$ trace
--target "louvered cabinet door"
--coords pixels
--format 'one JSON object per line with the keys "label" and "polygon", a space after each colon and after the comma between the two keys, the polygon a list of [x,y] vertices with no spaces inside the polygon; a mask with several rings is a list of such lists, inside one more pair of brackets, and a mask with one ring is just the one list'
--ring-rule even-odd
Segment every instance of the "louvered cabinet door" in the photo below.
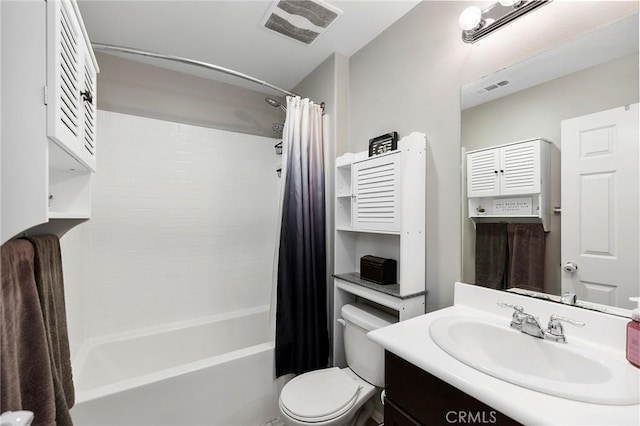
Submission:
{"label": "louvered cabinet door", "polygon": [[97,87],[96,83],[97,77],[96,71],[90,56],[84,52],[82,65],[81,96],[81,109],[82,129],[80,133],[80,155],[87,166],[93,171],[95,171],[97,142],[96,131],[97,103],[96,95],[97,91]]}
{"label": "louvered cabinet door", "polygon": [[399,188],[401,188],[400,177],[400,166],[399,155],[391,154],[377,158],[373,158],[354,164],[352,169],[354,190],[353,221],[353,228],[357,230],[388,231],[400,231],[400,209],[401,201]]}
{"label": "louvered cabinet door", "polygon": [[500,157],[498,149],[469,153],[467,156],[467,193],[468,197],[482,197],[499,195],[500,188],[499,187]]}
{"label": "louvered cabinet door", "polygon": [[[90,62],[89,55],[85,53],[88,48],[73,6],[69,0],[48,0],[47,5],[47,50],[48,54],[47,63],[47,101],[48,105],[47,128],[47,136],[58,144],[62,148],[89,169],[94,170],[95,161],[91,162],[91,157],[86,155],[84,131],[86,126],[85,109],[85,82],[86,60]],[[90,84],[95,85],[95,71],[93,71],[94,79]]]}
{"label": "louvered cabinet door", "polygon": [[501,195],[515,195],[535,193],[540,192],[541,185],[540,160],[540,141],[527,142],[505,146],[500,149],[500,161],[501,165],[500,176],[500,191]]}

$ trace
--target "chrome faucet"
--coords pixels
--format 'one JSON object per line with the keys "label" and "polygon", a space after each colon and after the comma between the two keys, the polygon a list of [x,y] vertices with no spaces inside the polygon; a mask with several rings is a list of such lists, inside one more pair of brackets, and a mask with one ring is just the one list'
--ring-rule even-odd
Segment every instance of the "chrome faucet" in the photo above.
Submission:
{"label": "chrome faucet", "polygon": [[574,320],[569,318],[556,315],[552,314],[550,317],[547,330],[545,333],[545,339],[551,340],[557,342],[566,343],[566,337],[561,322],[566,322],[574,326],[581,327],[585,326],[585,322]]}
{"label": "chrome faucet", "polygon": [[577,301],[577,295],[574,293],[568,292],[564,292],[561,297],[560,302],[561,300],[561,303],[572,305],[576,305]]}
{"label": "chrome faucet", "polygon": [[585,326],[584,322],[579,321],[553,314],[550,317],[546,331],[541,326],[537,318],[530,314],[524,312],[523,306],[508,304],[509,303],[498,302],[498,306],[512,308],[514,311],[510,325],[510,327],[520,331],[528,335],[561,343],[566,343],[566,337],[561,322],[565,322],[578,327]]}

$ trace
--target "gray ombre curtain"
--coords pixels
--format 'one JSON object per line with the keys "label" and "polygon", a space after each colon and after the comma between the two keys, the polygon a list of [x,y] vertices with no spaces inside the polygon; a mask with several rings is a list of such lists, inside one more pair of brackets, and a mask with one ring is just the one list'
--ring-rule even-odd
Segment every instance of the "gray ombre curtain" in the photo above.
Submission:
{"label": "gray ombre curtain", "polygon": [[284,188],[277,272],[277,298],[275,352],[277,377],[290,373],[298,374],[317,369],[327,367],[329,350],[326,307],[326,286],[325,189],[322,120],[322,111],[320,107],[307,99],[296,97],[287,97],[287,113],[283,135],[283,170]]}

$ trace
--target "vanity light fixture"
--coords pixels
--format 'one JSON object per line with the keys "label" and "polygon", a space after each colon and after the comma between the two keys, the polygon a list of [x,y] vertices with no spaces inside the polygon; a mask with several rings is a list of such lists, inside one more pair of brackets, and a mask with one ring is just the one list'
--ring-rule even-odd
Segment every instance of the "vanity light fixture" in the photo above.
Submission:
{"label": "vanity light fixture", "polygon": [[462,30],[462,38],[465,43],[473,43],[505,25],[531,11],[552,1],[552,0],[501,0],[483,11],[478,6],[471,6],[465,9],[460,16],[459,23]]}

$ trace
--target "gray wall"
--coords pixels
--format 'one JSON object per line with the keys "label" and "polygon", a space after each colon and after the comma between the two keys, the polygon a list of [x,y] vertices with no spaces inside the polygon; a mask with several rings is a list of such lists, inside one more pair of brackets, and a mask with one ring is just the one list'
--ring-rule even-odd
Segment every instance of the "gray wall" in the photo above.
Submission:
{"label": "gray wall", "polygon": [[[553,142],[551,153],[551,206],[561,206],[560,191],[560,155],[561,151],[560,122],[566,119],[638,102],[638,54],[633,54],[545,83],[500,99],[462,111],[462,146],[469,150],[487,147],[541,136]],[[561,232],[559,215],[551,215],[550,232],[546,234],[545,291],[559,295],[561,280],[560,255]],[[463,242],[463,282],[475,282],[475,234],[472,222],[468,219],[464,219]],[[467,204],[463,192],[463,218],[468,217]]]}
{"label": "gray wall", "polygon": [[347,57],[336,53],[329,57],[295,87],[293,91],[318,103],[325,102],[325,116],[328,120],[328,135],[326,136],[325,155],[327,220],[327,268],[328,330],[332,334],[333,326],[333,279],[331,275],[334,269],[334,199],[333,195],[334,181],[334,168],[335,158],[347,151],[347,140],[348,72],[349,62]]}
{"label": "gray wall", "polygon": [[256,84],[256,90],[250,90],[184,73],[158,67],[107,54],[97,52],[96,56],[100,67],[98,78],[98,108],[103,110],[123,113],[176,122],[269,137],[276,137],[271,127],[273,123],[285,121],[283,110],[269,106],[263,99],[267,96],[282,100],[279,96],[269,95],[259,90],[263,87]]}
{"label": "gray wall", "polygon": [[553,2],[471,45],[462,43],[457,19],[464,8],[479,2],[439,1],[421,3],[374,40],[350,58],[349,138],[350,152],[366,150],[369,137],[395,130],[404,136],[415,130],[425,132],[428,139],[427,180],[427,250],[426,283],[428,312],[453,304],[453,283],[461,278],[461,261],[460,102],[459,93],[461,85],[554,47],[569,39],[638,12],[638,2]]}

